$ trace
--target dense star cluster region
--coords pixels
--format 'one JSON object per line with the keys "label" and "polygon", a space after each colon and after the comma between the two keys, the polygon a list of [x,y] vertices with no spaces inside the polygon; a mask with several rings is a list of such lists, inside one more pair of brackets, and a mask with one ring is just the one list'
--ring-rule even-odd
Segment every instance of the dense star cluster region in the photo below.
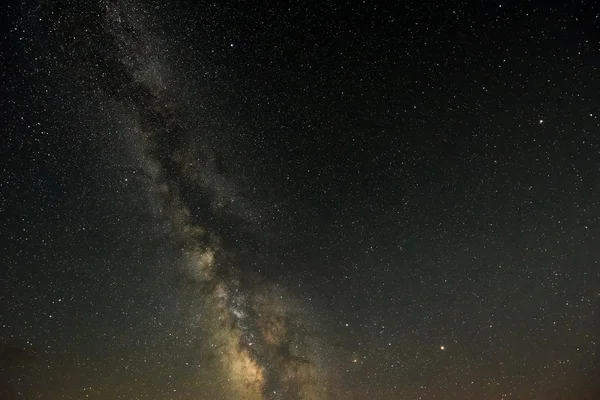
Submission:
{"label": "dense star cluster region", "polygon": [[0,398],[31,399],[315,400],[356,399],[595,399],[600,397],[600,93],[600,8],[591,2],[349,2],[171,2],[131,1],[22,2],[7,5],[2,18],[0,119],[2,126],[0,192],[2,272],[0,286]]}
{"label": "dense star cluster region", "polygon": [[[139,141],[141,165],[150,183],[151,196],[156,197],[155,203],[184,255],[183,264],[191,280],[198,285],[198,296],[203,299],[202,323],[207,332],[206,340],[212,347],[231,389],[225,387],[221,389],[227,398],[263,399],[266,386],[278,387],[276,398],[316,399],[314,364],[306,357],[306,344],[296,339],[301,333],[289,323],[281,297],[274,297],[259,290],[257,284],[240,287],[241,282],[245,283],[244,270],[233,270],[226,262],[218,263],[221,247],[219,237],[215,233],[241,212],[236,204],[226,207],[222,203],[230,191],[211,162],[213,156],[202,148],[192,129],[179,122],[183,119],[178,113],[177,102],[170,99],[161,87],[164,81],[150,55],[152,40],[144,30],[143,22],[136,18],[136,9],[114,8],[109,6],[107,10],[107,23],[114,46],[108,48],[108,58],[113,56],[119,61],[113,62],[119,76],[112,93],[123,107],[131,106],[131,113],[126,118],[132,122],[131,128],[134,141]],[[203,212],[212,215],[212,224],[206,226]],[[202,212],[190,212],[191,204]]]}

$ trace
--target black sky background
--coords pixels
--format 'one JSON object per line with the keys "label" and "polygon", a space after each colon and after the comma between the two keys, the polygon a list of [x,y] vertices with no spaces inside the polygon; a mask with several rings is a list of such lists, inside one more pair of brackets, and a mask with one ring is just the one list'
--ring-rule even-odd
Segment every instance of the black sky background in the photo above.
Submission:
{"label": "black sky background", "polygon": [[[364,3],[177,2],[167,5],[144,3],[142,7],[159,42],[156,54],[189,132],[200,132],[213,153],[220,177],[232,185],[229,200],[244,205],[243,221],[230,223],[208,213],[233,252],[232,261],[264,284],[282,288],[300,300],[323,329],[319,333],[341,356],[332,357],[337,379],[330,398],[597,398],[598,356],[600,169],[598,47],[599,9],[591,3],[530,2]],[[105,99],[110,71],[96,65],[97,54],[111,54],[103,41],[99,6],[82,2],[12,4],[3,15],[2,64],[1,236],[2,260],[0,340],[13,346],[30,348],[38,355],[35,362],[2,369],[11,390],[29,398],[207,398],[197,373],[204,361],[189,341],[197,340],[186,322],[187,303],[177,247],[166,239],[161,223],[149,210],[144,180],[130,154],[123,128],[127,112]],[[189,204],[205,204],[190,193]]]}

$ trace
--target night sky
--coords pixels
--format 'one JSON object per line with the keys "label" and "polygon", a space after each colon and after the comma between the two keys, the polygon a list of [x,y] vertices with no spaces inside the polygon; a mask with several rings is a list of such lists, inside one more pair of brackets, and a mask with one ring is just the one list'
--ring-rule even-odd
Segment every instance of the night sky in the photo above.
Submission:
{"label": "night sky", "polygon": [[0,53],[0,399],[338,400],[404,399],[600,399],[600,7],[592,2],[524,1],[272,2],[51,1],[8,4],[2,11]]}

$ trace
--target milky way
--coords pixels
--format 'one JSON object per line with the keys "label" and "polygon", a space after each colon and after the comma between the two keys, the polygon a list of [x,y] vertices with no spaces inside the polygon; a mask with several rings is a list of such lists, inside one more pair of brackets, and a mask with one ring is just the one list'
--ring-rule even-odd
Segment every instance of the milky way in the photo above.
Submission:
{"label": "milky way", "polygon": [[148,31],[135,5],[110,4],[106,6],[105,28],[112,43],[102,55],[112,68],[106,92],[123,106],[130,120],[129,126],[133,134],[133,157],[138,160],[147,177],[150,203],[168,225],[171,237],[183,251],[182,270],[197,289],[202,304],[196,310],[202,331],[209,337],[202,345],[213,352],[215,362],[228,383],[223,389],[224,398],[257,399],[322,399],[318,389],[324,387],[324,371],[320,370],[308,342],[310,334],[282,291],[252,282],[256,280],[242,268],[231,267],[225,258],[228,250],[218,229],[228,225],[239,229],[247,222],[248,214],[244,207],[231,203],[234,189],[218,171],[212,152],[202,141],[202,132],[194,132],[181,121],[184,111],[171,93],[176,92],[161,72],[169,69],[158,61],[156,41]]}

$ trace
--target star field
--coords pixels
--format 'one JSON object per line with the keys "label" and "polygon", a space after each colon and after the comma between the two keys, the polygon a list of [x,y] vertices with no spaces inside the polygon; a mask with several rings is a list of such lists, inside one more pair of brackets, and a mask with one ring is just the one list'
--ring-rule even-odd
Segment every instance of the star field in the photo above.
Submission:
{"label": "star field", "polygon": [[9,3],[2,19],[0,238],[3,269],[0,288],[0,397],[21,399],[300,399],[595,399],[600,397],[598,343],[600,336],[600,96],[599,51],[600,8],[591,2],[290,2],[161,2],[135,1]]}

